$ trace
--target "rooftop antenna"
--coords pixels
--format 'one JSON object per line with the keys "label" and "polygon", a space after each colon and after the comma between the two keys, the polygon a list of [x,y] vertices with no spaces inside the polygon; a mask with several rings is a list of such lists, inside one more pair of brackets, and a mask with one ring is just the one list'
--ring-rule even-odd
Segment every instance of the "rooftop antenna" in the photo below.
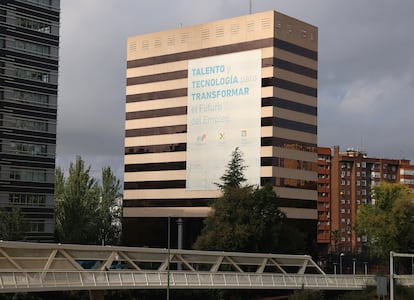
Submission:
{"label": "rooftop antenna", "polygon": [[252,0],[249,0],[249,14],[252,14]]}

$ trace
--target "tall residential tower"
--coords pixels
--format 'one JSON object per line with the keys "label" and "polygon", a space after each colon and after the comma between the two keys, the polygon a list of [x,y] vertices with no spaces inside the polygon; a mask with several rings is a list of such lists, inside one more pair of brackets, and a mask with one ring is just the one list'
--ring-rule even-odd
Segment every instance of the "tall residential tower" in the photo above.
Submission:
{"label": "tall residential tower", "polygon": [[8,209],[16,205],[21,208],[28,223],[27,239],[33,241],[54,241],[54,211],[53,206],[56,139],[56,126],[57,106],[60,0],[1,0],[0,5],[0,207]]}
{"label": "tall residential tower", "polygon": [[240,147],[247,166],[246,175],[249,184],[272,184],[280,199],[280,205],[293,225],[303,230],[311,241],[316,242],[317,202],[317,59],[318,31],[316,27],[274,11],[268,11],[209,23],[132,37],[128,39],[126,105],[124,200],[123,226],[125,242],[132,245],[165,246],[166,221],[169,216],[178,221],[171,224],[180,227],[184,221],[184,247],[190,247],[201,226],[201,221],[209,212],[208,201],[221,195],[215,184],[223,173],[234,149]]}

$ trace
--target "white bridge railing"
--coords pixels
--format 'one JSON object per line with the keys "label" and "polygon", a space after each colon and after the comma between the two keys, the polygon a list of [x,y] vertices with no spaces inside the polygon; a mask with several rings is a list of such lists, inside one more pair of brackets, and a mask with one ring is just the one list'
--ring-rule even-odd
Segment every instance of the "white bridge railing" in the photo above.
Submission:
{"label": "white bridge railing", "polygon": [[293,255],[183,250],[108,246],[97,246],[54,244],[11,242],[0,241],[0,293],[23,291],[84,290],[123,289],[160,289],[169,287],[175,289],[285,289],[358,290],[377,283],[374,276],[344,275],[325,274],[309,255]]}

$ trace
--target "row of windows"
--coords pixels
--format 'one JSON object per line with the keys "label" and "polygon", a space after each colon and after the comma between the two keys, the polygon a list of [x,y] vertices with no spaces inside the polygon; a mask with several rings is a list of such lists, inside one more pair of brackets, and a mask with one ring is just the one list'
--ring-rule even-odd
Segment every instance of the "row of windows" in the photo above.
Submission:
{"label": "row of windows", "polygon": [[45,232],[45,221],[43,220],[37,220],[33,221],[29,221],[28,226],[28,232],[33,232],[31,233],[38,232]]}
{"label": "row of windows", "polygon": [[[262,107],[271,106],[277,107],[308,114],[315,115],[317,114],[317,108],[312,106],[299,103],[279,98],[274,97],[262,98]],[[173,107],[171,108],[157,109],[151,110],[131,112],[126,112],[126,120],[131,120],[140,119],[161,117],[170,116],[183,115],[187,114],[187,107]]]}
{"label": "row of windows", "polygon": [[[265,157],[261,159],[261,166],[271,166],[302,170],[313,171],[317,171],[314,163],[307,161],[289,159],[285,158],[273,157]],[[136,164],[129,164],[125,165],[125,172],[131,172],[154,171],[177,170],[186,170],[186,162],[167,162],[165,163],[158,163]]]}
{"label": "row of windows", "polygon": [[294,179],[288,178],[276,177],[275,184],[275,186],[281,187],[294,188],[302,189],[317,190],[317,187],[316,182],[312,181]]}
{"label": "row of windows", "polygon": [[27,1],[37,5],[50,6],[51,4],[51,0],[27,0]]}
{"label": "row of windows", "polygon": [[293,169],[301,170],[314,171],[316,172],[316,164],[312,162],[299,160],[277,157],[271,157],[267,158],[262,158],[261,165],[264,166],[270,166],[286,168]]}
{"label": "row of windows", "polygon": [[36,131],[47,132],[48,130],[48,122],[46,121],[35,120],[27,119],[22,119],[14,118],[8,121],[9,125],[9,126],[15,128],[25,130]]}
{"label": "row of windows", "polygon": [[10,171],[10,179],[20,181],[43,182],[47,182],[47,175],[46,170],[30,169],[13,169],[11,170]]}
{"label": "row of windows", "polygon": [[400,183],[412,185],[414,184],[414,179],[408,179],[402,178],[404,179],[400,179]]}
{"label": "row of windows", "polygon": [[402,175],[414,175],[414,170],[402,169],[400,171],[401,176]]}
{"label": "row of windows", "polygon": [[[164,189],[177,188],[184,189],[186,186],[186,180],[166,180],[164,181],[148,181],[138,182],[140,181],[126,182],[124,184],[124,190],[139,189]],[[316,184],[314,181],[298,180],[299,179],[283,178],[278,177],[276,178],[261,178],[261,185],[271,182],[271,183],[275,182],[275,185],[279,187],[283,187],[301,189],[316,190]],[[315,209],[316,207],[316,201],[315,203]]]}
{"label": "row of windows", "polygon": [[14,95],[13,93],[14,98],[20,102],[27,103],[33,103],[38,104],[43,106],[47,106],[49,102],[49,96],[44,94],[40,94],[31,92],[21,91],[14,91]]}
{"label": "row of windows", "polygon": [[35,43],[18,40],[16,40],[15,43],[15,48],[23,51],[44,56],[49,56],[50,54],[50,47],[48,46]]}
{"label": "row of windows", "polygon": [[51,25],[43,22],[31,19],[29,19],[22,17],[18,17],[17,20],[17,25],[25,28],[44,33],[51,33]]}
{"label": "row of windows", "polygon": [[264,39],[246,42],[236,43],[228,45],[208,48],[179,53],[169,54],[159,56],[133,60],[129,60],[127,63],[127,68],[132,68],[148,66],[163,63],[175,62],[177,61],[195,59],[209,56],[233,53],[235,48],[239,51],[245,51],[270,47],[274,47],[302,56],[309,58],[317,62],[317,52],[285,41],[274,38],[268,38]]}
{"label": "row of windows", "polygon": [[36,144],[17,142],[11,142],[10,145],[11,151],[17,154],[31,155],[36,156],[47,156],[47,145],[43,144]]}
{"label": "row of windows", "polygon": [[46,202],[46,195],[42,194],[26,194],[12,193],[10,194],[9,195],[9,201],[10,203],[15,205],[30,206],[44,206]]}
{"label": "row of windows", "polygon": [[[261,146],[271,146],[284,148],[291,149],[308,152],[316,153],[316,145],[308,143],[302,143],[292,140],[285,139],[274,137],[266,137],[261,139]],[[186,143],[180,143],[178,144],[150,145],[146,146],[126,147],[125,150],[125,154],[133,154],[154,153],[171,152],[182,151],[186,151]]]}
{"label": "row of windows", "polygon": [[38,71],[25,69],[16,69],[16,77],[24,79],[42,82],[49,83],[50,79],[50,74],[46,72],[42,71]]}

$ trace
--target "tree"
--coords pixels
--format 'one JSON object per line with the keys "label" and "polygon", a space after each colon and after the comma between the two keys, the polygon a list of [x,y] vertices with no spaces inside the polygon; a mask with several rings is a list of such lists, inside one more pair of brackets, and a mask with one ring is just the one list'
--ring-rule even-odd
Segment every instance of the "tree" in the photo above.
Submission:
{"label": "tree", "polygon": [[4,208],[0,208],[0,240],[17,241],[24,240],[25,234],[28,229],[28,225],[24,218],[23,214],[19,207],[11,207],[10,209]]}
{"label": "tree", "polygon": [[242,183],[246,181],[243,171],[247,168],[244,164],[243,154],[237,146],[231,155],[231,159],[227,165],[225,172],[221,178],[222,184],[216,182],[216,185],[222,189],[226,187],[240,187]]}
{"label": "tree", "polygon": [[223,192],[221,197],[211,202],[211,212],[204,222],[204,227],[193,247],[202,250],[240,251],[253,252],[268,252],[279,253],[283,252],[296,253],[303,251],[304,246],[303,237],[300,233],[286,224],[286,216],[278,207],[278,199],[270,184],[260,188],[241,184],[245,179],[243,173],[244,168],[241,154],[236,147],[225,173],[221,178],[224,183],[221,187]]}
{"label": "tree", "polygon": [[114,175],[109,167],[102,168],[102,186],[99,185],[97,180],[90,175],[91,166],[85,167],[85,163],[80,156],[76,156],[76,163],[70,163],[68,178],[65,178],[63,170],[57,167],[56,174],[55,203],[56,225],[55,229],[56,233],[56,240],[60,242],[71,243],[91,244],[106,243],[116,243],[119,239],[120,231],[114,222],[115,219],[120,217],[120,212],[115,207],[116,198],[120,196],[120,182]]}
{"label": "tree", "polygon": [[120,182],[113,173],[110,167],[104,167],[102,170],[102,185],[100,189],[99,217],[101,222],[101,231],[100,240],[105,244],[116,244],[120,241],[121,228],[120,221],[122,212],[121,207],[117,201],[121,199],[121,186]]}
{"label": "tree", "polygon": [[389,256],[390,251],[402,252],[413,251],[414,247],[414,203],[412,200],[413,196],[410,191],[405,185],[396,184],[383,183],[373,188],[373,198],[375,201],[371,204],[361,207],[357,216],[356,231],[358,235],[367,235],[368,241],[368,248],[371,254],[387,261]]}

